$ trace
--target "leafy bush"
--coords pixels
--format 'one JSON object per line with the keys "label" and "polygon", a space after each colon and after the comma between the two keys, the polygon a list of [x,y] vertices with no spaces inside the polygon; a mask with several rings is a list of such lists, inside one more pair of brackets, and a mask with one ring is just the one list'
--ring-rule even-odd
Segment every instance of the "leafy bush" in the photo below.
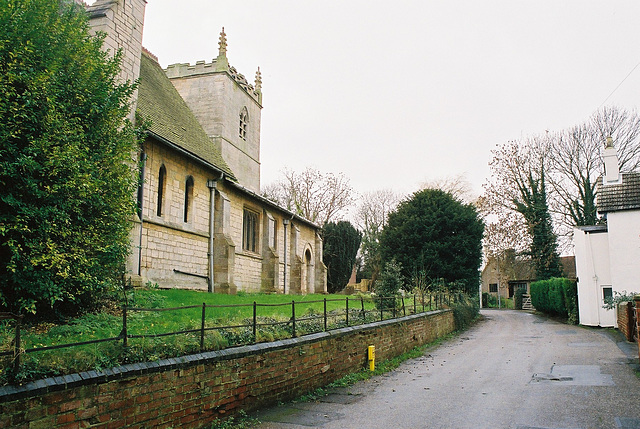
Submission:
{"label": "leafy bush", "polygon": [[574,324],[578,323],[577,287],[576,282],[565,278],[551,278],[553,279],[537,281],[531,284],[531,298],[533,306],[539,311],[552,315],[566,318],[569,323]]}
{"label": "leafy bush", "polygon": [[517,288],[514,295],[514,308],[517,310],[522,310],[523,306],[523,297],[526,291],[524,288]]}
{"label": "leafy bush", "polygon": [[134,192],[137,184],[131,157],[140,136],[127,118],[130,111],[129,101],[135,87],[118,79],[122,55],[109,53],[102,49],[103,36],[90,36],[86,13],[75,2],[46,0],[12,1],[0,6],[0,63],[3,69],[0,78],[0,176],[0,309],[45,318],[63,318],[98,307],[104,297],[116,283],[129,251],[130,220],[135,213]]}
{"label": "leafy bush", "polygon": [[579,323],[578,303],[577,288],[577,283],[568,279],[564,279],[563,286],[563,292],[565,304],[565,307],[567,311],[567,319],[568,323],[576,325]]}
{"label": "leafy bush", "polygon": [[605,298],[603,308],[610,310],[616,308],[619,303],[626,302],[633,302],[635,297],[639,294],[636,292],[632,292],[630,293],[625,290],[621,292],[613,291],[613,296]]}
{"label": "leafy bush", "polygon": [[483,292],[482,297],[482,304],[483,308],[494,308],[498,307],[498,300],[497,296],[486,292]]}
{"label": "leafy bush", "polygon": [[463,330],[470,326],[475,321],[479,315],[479,304],[477,298],[478,297],[472,298],[466,295],[460,294],[454,303],[450,304],[453,311],[456,330]]}
{"label": "leafy bush", "polygon": [[[385,298],[397,297],[401,288],[403,287],[402,265],[393,259],[385,265],[376,285],[376,294]],[[393,309],[395,300],[389,300],[376,300],[376,306],[386,310]]]}

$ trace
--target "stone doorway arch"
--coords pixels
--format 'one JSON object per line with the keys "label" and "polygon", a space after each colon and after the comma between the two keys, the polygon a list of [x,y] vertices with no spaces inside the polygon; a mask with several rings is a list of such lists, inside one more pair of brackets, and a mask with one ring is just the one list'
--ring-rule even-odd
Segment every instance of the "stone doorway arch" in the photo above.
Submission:
{"label": "stone doorway arch", "polygon": [[312,293],[315,291],[314,284],[314,272],[313,268],[314,268],[312,253],[310,248],[307,248],[304,253],[303,268],[303,283],[302,287],[303,289],[303,293]]}

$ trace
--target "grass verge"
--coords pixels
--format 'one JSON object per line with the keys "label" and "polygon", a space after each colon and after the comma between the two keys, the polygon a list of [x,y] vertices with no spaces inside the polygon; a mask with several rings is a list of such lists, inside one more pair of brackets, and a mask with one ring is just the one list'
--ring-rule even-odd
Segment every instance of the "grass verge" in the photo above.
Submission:
{"label": "grass verge", "polygon": [[[251,324],[253,320],[253,301],[257,302],[257,321],[269,326],[258,326],[255,342],[268,342],[292,337],[292,301],[295,301],[296,323],[296,336],[323,331],[324,299],[327,299],[327,329],[346,327],[345,295],[295,295],[238,293],[237,295],[215,294],[192,290],[147,288],[127,291],[122,294],[121,299],[99,313],[83,315],[64,324],[43,323],[24,327],[21,332],[21,349],[35,349],[74,343],[119,337],[123,325],[122,306],[150,309],[172,309],[160,312],[128,310],[127,315],[127,331],[129,335],[154,335],[187,330],[197,331],[153,338],[130,338],[125,349],[122,340],[51,350],[42,350],[22,354],[19,371],[13,372],[11,355],[0,359],[0,384],[19,384],[35,379],[90,370],[99,370],[127,363],[156,360],[200,352],[200,329],[202,321],[202,304],[230,307],[205,308],[205,327],[217,329],[205,331],[203,350],[210,351],[254,342]],[[349,298],[349,325],[355,325],[380,319],[374,302],[365,297],[362,301],[355,295]],[[0,322],[0,351],[13,351],[14,327],[9,321]],[[361,315],[362,303],[365,308],[365,318]],[[173,309],[186,306],[195,306],[189,309]]]}

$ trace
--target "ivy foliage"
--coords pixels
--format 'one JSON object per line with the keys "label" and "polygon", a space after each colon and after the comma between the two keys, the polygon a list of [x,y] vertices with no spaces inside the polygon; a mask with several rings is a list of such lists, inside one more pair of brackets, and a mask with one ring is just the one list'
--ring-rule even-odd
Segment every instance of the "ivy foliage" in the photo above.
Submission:
{"label": "ivy foliage", "polygon": [[356,257],[362,238],[362,233],[355,228],[349,221],[340,221],[336,223],[332,222],[326,223],[323,228],[323,261],[327,268],[327,287],[329,293],[335,293],[340,291],[347,285],[356,261]]}
{"label": "ivy foliage", "polygon": [[118,81],[122,54],[109,55],[102,50],[103,36],[90,36],[86,12],[73,2],[45,0],[4,0],[0,6],[0,179],[0,309],[46,317],[62,317],[94,306],[122,272],[129,246],[130,221],[135,212],[134,192],[137,178],[132,157],[136,147],[136,131],[127,118],[130,111],[129,101],[135,87],[132,83]]}
{"label": "ivy foliage", "polygon": [[545,180],[544,168],[540,167],[539,178],[535,179],[533,173],[529,172],[526,181],[524,180],[519,184],[520,198],[513,201],[516,210],[523,215],[530,235],[532,239],[529,253],[534,263],[536,279],[543,280],[563,276],[559,255],[557,251],[557,238],[553,230],[551,214],[548,207]]}
{"label": "ivy foliage", "polygon": [[482,254],[482,241],[484,225],[474,205],[461,203],[450,194],[438,189],[426,189],[415,193],[411,198],[400,203],[396,211],[389,214],[388,221],[381,235],[380,244],[383,260],[388,261],[395,259],[402,267],[402,273],[405,279],[411,279],[415,273],[422,273],[429,283],[440,282],[457,285],[469,293],[476,293],[479,282],[479,270]]}

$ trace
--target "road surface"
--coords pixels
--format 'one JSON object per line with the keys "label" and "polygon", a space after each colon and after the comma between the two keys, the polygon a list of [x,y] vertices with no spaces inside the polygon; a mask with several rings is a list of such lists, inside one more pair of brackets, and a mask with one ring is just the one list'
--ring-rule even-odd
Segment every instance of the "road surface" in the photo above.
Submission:
{"label": "road surface", "polygon": [[259,429],[304,429],[315,427],[330,429],[415,428],[468,428],[561,429],[640,428],[640,379],[634,373],[631,363],[637,356],[637,345],[628,343],[607,330],[566,325],[522,311],[504,310],[482,310],[483,320],[456,338],[426,352],[424,356],[406,362],[396,370],[344,389],[336,389],[333,393],[317,402],[287,404],[260,412],[257,417],[261,422]]}

